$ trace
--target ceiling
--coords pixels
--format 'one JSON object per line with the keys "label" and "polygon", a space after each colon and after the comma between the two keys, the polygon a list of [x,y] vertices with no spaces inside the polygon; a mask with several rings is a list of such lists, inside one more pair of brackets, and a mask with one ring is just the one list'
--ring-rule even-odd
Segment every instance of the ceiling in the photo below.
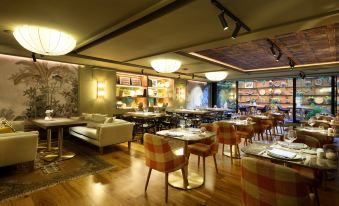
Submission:
{"label": "ceiling", "polygon": [[[77,47],[75,51],[68,55],[57,57],[41,57],[45,59],[111,68],[123,71],[141,72],[141,68],[151,74],[155,74],[150,65],[151,60],[157,58],[175,58],[182,61],[183,65],[176,75],[181,74],[190,77],[194,74],[203,77],[203,72],[224,70],[229,72],[229,78],[244,78],[244,74],[255,77],[259,74],[264,75],[279,70],[275,75],[290,74],[286,69],[288,65],[285,57],[290,54],[297,64],[297,70],[318,70],[330,72],[338,68],[338,44],[339,2],[335,0],[297,0],[273,1],[261,0],[254,1],[248,0],[220,0],[218,1],[251,28],[250,33],[241,28],[239,36],[234,40],[230,38],[234,28],[234,23],[228,16],[229,30],[223,31],[217,17],[219,10],[208,0],[151,0],[135,1],[131,0],[117,1],[96,0],[98,1],[80,0],[69,1],[64,0],[45,2],[37,0],[23,1],[3,0],[0,10],[0,30],[13,30],[16,25],[25,24],[31,24],[45,26],[61,30],[73,35],[77,41]],[[9,32],[0,32],[0,53],[30,57],[30,53],[21,48]],[[282,50],[285,56],[277,63],[268,48],[267,38],[272,39]],[[199,54],[211,58],[205,59],[192,54]],[[302,66],[302,64],[318,64],[324,63],[320,65]],[[330,61],[332,64],[323,64]],[[169,76],[175,77],[175,73]],[[269,67],[269,71],[264,70]]]}

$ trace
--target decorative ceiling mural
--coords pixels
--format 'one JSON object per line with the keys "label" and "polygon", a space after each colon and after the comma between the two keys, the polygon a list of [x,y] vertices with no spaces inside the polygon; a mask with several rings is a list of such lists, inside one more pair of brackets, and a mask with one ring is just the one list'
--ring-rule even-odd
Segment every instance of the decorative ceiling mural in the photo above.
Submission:
{"label": "decorative ceiling mural", "polygon": [[330,25],[324,26],[275,36],[272,40],[281,50],[283,54],[279,62],[277,62],[270,49],[271,45],[266,39],[261,39],[213,49],[209,49],[197,52],[199,54],[218,61],[238,67],[245,70],[286,66],[288,66],[288,61],[287,57],[291,57],[297,65],[304,64],[309,64],[331,62],[339,61],[339,23]]}

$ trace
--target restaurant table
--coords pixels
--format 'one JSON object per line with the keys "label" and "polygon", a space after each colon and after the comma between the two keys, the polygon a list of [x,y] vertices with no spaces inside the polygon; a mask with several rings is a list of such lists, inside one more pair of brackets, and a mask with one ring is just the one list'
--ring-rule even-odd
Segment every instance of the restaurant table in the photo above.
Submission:
{"label": "restaurant table", "polygon": [[[214,132],[207,131],[202,134],[199,129],[195,128],[186,128],[182,129],[180,128],[176,128],[178,129],[174,129],[158,131],[156,134],[167,138],[172,138],[183,142],[184,143],[183,154],[188,158],[189,155],[188,150],[188,143],[190,142],[194,142],[213,137],[217,134]],[[184,189],[193,189],[199,187],[204,184],[204,182],[203,177],[196,173],[188,171],[188,165],[186,165],[185,175],[187,176],[188,183],[186,188],[185,187],[182,180],[183,180],[182,173],[179,171],[173,172],[169,174],[169,181],[168,181],[170,185],[176,188]]]}
{"label": "restaurant table", "polygon": [[[282,142],[275,143],[268,141],[258,141],[241,148],[242,152],[246,154],[245,155],[277,161],[286,164],[295,165],[313,169],[326,170],[336,170],[338,167],[338,160],[332,160],[324,158],[318,158],[316,152],[316,148],[312,148],[296,149],[292,149],[285,147],[281,146]],[[273,149],[273,148],[295,153],[297,154],[295,158],[291,159],[285,158],[279,158],[268,155],[268,150]]]}
{"label": "restaurant table", "polygon": [[54,118],[50,120],[40,119],[35,119],[31,120],[32,123],[37,126],[43,129],[47,130],[47,151],[51,151],[51,130],[54,129],[58,129],[58,153],[56,154],[48,154],[42,158],[45,160],[48,161],[53,161],[57,159],[60,160],[64,160],[72,158],[76,155],[72,152],[63,153],[63,129],[66,128],[76,126],[82,126],[87,125],[87,123],[67,118]]}
{"label": "restaurant table", "polygon": [[177,109],[173,110],[173,112],[183,114],[190,114],[199,115],[203,115],[208,113],[211,112],[206,110],[202,110],[186,109]]}
{"label": "restaurant table", "polygon": [[232,111],[230,109],[226,108],[205,108],[204,110],[215,112],[223,112]]}
{"label": "restaurant table", "polygon": [[124,115],[127,116],[129,116],[141,118],[148,119],[154,119],[166,116],[168,114],[163,113],[149,112],[128,112]]}
{"label": "restaurant table", "polygon": [[[234,125],[236,130],[237,130],[239,126],[251,126],[255,125],[255,122],[244,120],[222,120],[222,122],[224,122],[229,123]],[[234,145],[232,147],[232,157],[237,158],[235,159],[239,159],[241,158],[240,154],[238,154],[236,153],[236,149]],[[226,147],[223,152],[224,155],[230,157],[231,157],[229,148],[227,147]]]}

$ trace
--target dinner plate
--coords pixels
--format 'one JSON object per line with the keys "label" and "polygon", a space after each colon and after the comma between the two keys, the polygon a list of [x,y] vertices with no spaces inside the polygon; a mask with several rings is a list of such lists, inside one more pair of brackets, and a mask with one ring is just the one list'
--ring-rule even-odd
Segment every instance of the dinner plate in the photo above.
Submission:
{"label": "dinner plate", "polygon": [[260,95],[265,95],[266,92],[265,89],[260,89],[259,92]]}
{"label": "dinner plate", "polygon": [[322,79],[316,79],[315,81],[315,85],[319,86],[322,85]]}
{"label": "dinner plate", "polygon": [[277,87],[281,86],[280,85],[280,82],[278,81],[276,82],[274,82],[274,86]]}
{"label": "dinner plate", "polygon": [[290,144],[286,142],[282,141],[278,141],[278,143],[280,146],[292,149],[300,150],[298,149],[305,149],[309,147],[306,144],[302,143],[290,143]]}
{"label": "dinner plate", "polygon": [[274,92],[275,95],[280,95],[282,93],[280,89],[275,89]]}
{"label": "dinner plate", "polygon": [[322,104],[324,102],[324,98],[322,97],[316,97],[314,100],[316,104]]}

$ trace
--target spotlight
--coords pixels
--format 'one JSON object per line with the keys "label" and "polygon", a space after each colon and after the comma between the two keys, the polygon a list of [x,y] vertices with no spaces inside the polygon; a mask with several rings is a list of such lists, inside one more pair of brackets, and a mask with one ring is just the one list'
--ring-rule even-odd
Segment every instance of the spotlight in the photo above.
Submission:
{"label": "spotlight", "polygon": [[36,59],[35,53],[32,53],[32,57],[33,61],[34,62],[38,61]]}
{"label": "spotlight", "polygon": [[225,17],[225,13],[223,10],[218,16],[218,17],[223,28],[223,30],[227,30],[228,29],[228,25],[226,20]]}
{"label": "spotlight", "polygon": [[237,22],[236,21],[236,26],[232,34],[232,38],[235,39],[236,39],[237,36],[241,28],[241,24]]}
{"label": "spotlight", "polygon": [[289,61],[289,65],[291,70],[293,70],[293,69],[295,66],[295,64],[293,60],[289,57],[288,56]]}
{"label": "spotlight", "polygon": [[179,73],[178,78],[179,80],[181,77]]}
{"label": "spotlight", "polygon": [[276,55],[273,44],[272,44],[270,48],[271,51],[274,57],[276,56]]}
{"label": "spotlight", "polygon": [[279,53],[276,59],[276,60],[278,63],[282,55],[282,53],[279,49]]}
{"label": "spotlight", "polygon": [[141,74],[144,74],[144,69],[141,69]]}
{"label": "spotlight", "polygon": [[301,71],[299,72],[299,76],[301,79],[305,79],[306,75],[303,71]]}

